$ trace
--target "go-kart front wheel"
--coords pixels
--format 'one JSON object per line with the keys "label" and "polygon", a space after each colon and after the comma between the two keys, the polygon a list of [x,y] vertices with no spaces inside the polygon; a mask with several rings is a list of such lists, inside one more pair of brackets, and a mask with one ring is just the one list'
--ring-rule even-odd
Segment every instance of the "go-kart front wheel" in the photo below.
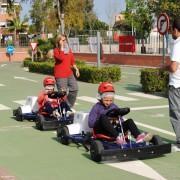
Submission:
{"label": "go-kart front wheel", "polygon": [[17,121],[23,121],[22,111],[20,107],[18,107],[18,109],[16,111],[15,116]]}
{"label": "go-kart front wheel", "polygon": [[90,146],[90,151],[91,159],[96,162],[100,162],[102,159],[102,155],[101,154],[104,149],[102,142],[98,140],[94,140],[94,142],[93,140]]}
{"label": "go-kart front wheel", "polygon": [[70,142],[69,137],[68,139],[69,133],[69,131],[67,126],[62,126],[64,127],[61,126],[57,128],[57,140],[61,143],[65,145],[68,145]]}
{"label": "go-kart front wheel", "polygon": [[39,114],[38,113],[36,120],[35,119],[36,128],[39,130],[44,130],[43,127],[43,121],[45,121],[45,117],[43,115]]}
{"label": "go-kart front wheel", "polygon": [[152,140],[150,142],[154,145],[162,145],[163,143],[163,142],[160,136],[156,135],[155,134],[152,138]]}

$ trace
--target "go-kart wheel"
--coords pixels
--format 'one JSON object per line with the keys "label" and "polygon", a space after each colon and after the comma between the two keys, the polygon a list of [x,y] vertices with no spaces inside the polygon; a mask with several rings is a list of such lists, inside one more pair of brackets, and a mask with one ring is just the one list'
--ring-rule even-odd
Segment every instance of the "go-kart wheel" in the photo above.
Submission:
{"label": "go-kart wheel", "polygon": [[61,126],[57,128],[57,140],[61,143],[65,145],[68,145],[70,142],[69,138],[68,140],[69,132],[68,127],[66,126],[61,127]]}
{"label": "go-kart wheel", "polygon": [[19,121],[23,121],[22,111],[20,107],[19,106],[16,112],[16,116],[15,114],[16,117],[16,120]]}
{"label": "go-kart wheel", "polygon": [[102,156],[101,153],[103,149],[104,151],[104,148],[102,142],[98,140],[94,140],[94,142],[93,140],[90,146],[90,151],[91,159],[96,162],[100,162],[102,160]]}
{"label": "go-kart wheel", "polygon": [[160,136],[156,135],[155,134],[152,138],[152,140],[150,142],[154,145],[162,145],[163,143],[163,142]]}
{"label": "go-kart wheel", "polygon": [[43,115],[39,114],[38,113],[36,120],[35,119],[36,128],[39,130],[43,130],[43,121],[45,121],[45,117]]}

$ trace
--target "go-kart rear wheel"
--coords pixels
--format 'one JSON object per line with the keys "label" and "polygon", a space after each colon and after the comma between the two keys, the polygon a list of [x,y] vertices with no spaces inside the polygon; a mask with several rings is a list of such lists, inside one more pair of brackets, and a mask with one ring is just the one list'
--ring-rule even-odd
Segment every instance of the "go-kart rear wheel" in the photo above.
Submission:
{"label": "go-kart rear wheel", "polygon": [[18,121],[23,121],[23,119],[21,107],[17,107],[19,108],[17,109],[15,114],[17,122]]}
{"label": "go-kart rear wheel", "polygon": [[93,140],[90,146],[90,151],[91,159],[96,162],[100,162],[102,160],[102,156],[101,153],[104,149],[102,142],[98,140],[94,140],[94,142]]}
{"label": "go-kart rear wheel", "polygon": [[152,140],[150,142],[154,145],[162,145],[163,143],[163,142],[160,136],[156,135],[155,134],[152,138]]}
{"label": "go-kart rear wheel", "polygon": [[36,128],[39,130],[44,130],[43,127],[43,121],[45,121],[45,117],[43,115],[39,114],[38,113],[36,120],[35,119]]}
{"label": "go-kart rear wheel", "polygon": [[62,126],[64,127],[61,126],[57,128],[57,140],[61,143],[65,145],[68,145],[70,142],[69,137],[68,139],[69,133],[69,131],[67,126]]}

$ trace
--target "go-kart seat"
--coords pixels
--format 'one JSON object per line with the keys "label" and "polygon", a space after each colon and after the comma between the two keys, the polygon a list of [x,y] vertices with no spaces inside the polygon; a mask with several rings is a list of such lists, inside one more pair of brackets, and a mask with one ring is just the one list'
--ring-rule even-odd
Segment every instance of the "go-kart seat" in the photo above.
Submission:
{"label": "go-kart seat", "polygon": [[96,133],[94,129],[93,130],[93,138],[102,140],[111,141],[115,141],[115,138],[113,137],[108,136],[104,134]]}

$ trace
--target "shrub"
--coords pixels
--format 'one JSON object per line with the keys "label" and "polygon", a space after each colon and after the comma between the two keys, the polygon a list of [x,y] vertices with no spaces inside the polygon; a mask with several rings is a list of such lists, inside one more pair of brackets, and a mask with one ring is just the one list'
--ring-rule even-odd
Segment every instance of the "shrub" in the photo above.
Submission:
{"label": "shrub", "polygon": [[[98,83],[104,81],[110,81],[115,82],[120,80],[121,76],[121,72],[120,67],[116,66],[111,66],[98,68],[94,66],[86,65],[85,62],[81,61],[76,61],[78,67],[80,72],[80,76],[78,79],[78,80],[91,83]],[[40,62],[32,62],[28,60],[27,60],[25,61],[24,62],[24,66],[28,66],[30,72],[35,72],[39,73],[52,75],[53,74],[53,70],[54,64],[52,61]]]}
{"label": "shrub", "polygon": [[168,78],[168,72],[164,71],[160,69],[159,69],[145,68],[147,69],[142,69],[141,72],[141,79],[140,81],[142,85],[142,90],[145,92],[160,92],[165,91],[167,90]]}

